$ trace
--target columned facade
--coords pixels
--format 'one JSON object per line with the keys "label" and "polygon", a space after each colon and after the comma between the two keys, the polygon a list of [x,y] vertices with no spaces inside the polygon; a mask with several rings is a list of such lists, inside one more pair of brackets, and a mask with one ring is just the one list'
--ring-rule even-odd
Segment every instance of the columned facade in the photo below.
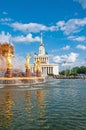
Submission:
{"label": "columned facade", "polygon": [[[53,74],[58,75],[59,74],[59,70],[58,65],[49,63],[49,55],[47,54],[45,54],[45,50],[42,38],[42,34],[41,32],[40,43],[39,49],[39,53],[37,56],[35,53],[34,58],[34,63],[37,62],[38,59],[40,59],[41,65],[41,72],[42,76],[47,76],[49,74]],[[33,70],[33,69],[32,68],[32,70]]]}

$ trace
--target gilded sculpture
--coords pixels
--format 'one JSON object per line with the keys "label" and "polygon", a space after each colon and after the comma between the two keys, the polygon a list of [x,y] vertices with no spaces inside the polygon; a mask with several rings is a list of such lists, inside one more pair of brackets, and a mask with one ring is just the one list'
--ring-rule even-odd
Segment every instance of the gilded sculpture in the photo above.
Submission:
{"label": "gilded sculpture", "polygon": [[31,57],[32,56],[28,55],[26,57],[26,64],[25,65],[26,69],[30,69],[30,59]]}
{"label": "gilded sculpture", "polygon": [[10,69],[12,68],[12,57],[14,57],[14,56],[10,51],[9,49],[9,52],[5,53],[6,61],[7,68]]}
{"label": "gilded sculpture", "polygon": [[40,71],[41,69],[41,61],[39,57],[37,60],[37,70]]}

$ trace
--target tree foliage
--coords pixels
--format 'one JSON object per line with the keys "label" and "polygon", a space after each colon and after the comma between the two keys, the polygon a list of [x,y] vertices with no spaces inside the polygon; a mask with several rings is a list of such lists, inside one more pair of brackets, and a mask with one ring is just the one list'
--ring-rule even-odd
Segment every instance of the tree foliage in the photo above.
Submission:
{"label": "tree foliage", "polygon": [[67,76],[72,75],[76,76],[80,74],[86,74],[86,66],[81,66],[79,67],[77,66],[71,69],[72,70],[67,69],[60,72],[60,75],[66,75]]}

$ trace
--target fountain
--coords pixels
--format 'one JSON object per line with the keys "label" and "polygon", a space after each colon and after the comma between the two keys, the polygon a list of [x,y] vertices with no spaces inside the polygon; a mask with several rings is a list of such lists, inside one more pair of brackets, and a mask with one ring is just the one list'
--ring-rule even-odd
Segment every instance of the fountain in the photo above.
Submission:
{"label": "fountain", "polygon": [[14,56],[10,51],[9,49],[9,52],[5,53],[6,61],[7,68],[5,76],[9,78],[12,78],[12,59]]}
{"label": "fountain", "polygon": [[31,56],[29,55],[26,56],[25,71],[25,72],[24,76],[18,77],[13,77],[13,70],[12,63],[12,59],[14,56],[14,47],[12,45],[5,43],[7,44],[0,44],[0,56],[3,56],[5,58],[6,62],[6,71],[4,77],[0,77],[0,84],[26,84],[26,83],[30,84],[43,82],[45,79],[45,77],[41,76],[41,63],[39,57],[37,60],[34,64],[34,72],[33,76],[30,70],[30,60]]}

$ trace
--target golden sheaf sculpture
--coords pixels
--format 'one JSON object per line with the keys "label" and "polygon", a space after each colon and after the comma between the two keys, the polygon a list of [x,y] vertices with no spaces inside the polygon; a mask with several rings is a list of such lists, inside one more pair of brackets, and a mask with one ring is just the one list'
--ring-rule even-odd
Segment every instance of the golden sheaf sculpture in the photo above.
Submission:
{"label": "golden sheaf sculpture", "polygon": [[12,59],[14,56],[10,51],[9,49],[9,52],[5,53],[6,61],[7,68],[10,69],[12,68]]}
{"label": "golden sheaf sculpture", "polygon": [[10,53],[13,54],[14,54],[14,46],[8,43],[1,44],[0,42],[0,55],[5,56],[5,54],[9,52],[10,49]]}
{"label": "golden sheaf sculpture", "polygon": [[31,56],[29,55],[26,56],[26,61],[25,65],[26,69],[30,69],[30,60]]}
{"label": "golden sheaf sculpture", "polygon": [[41,61],[39,57],[37,60],[37,70],[40,71],[41,69]]}
{"label": "golden sheaf sculpture", "polygon": [[34,72],[42,70],[41,69],[41,61],[39,57],[36,62],[34,64]]}

